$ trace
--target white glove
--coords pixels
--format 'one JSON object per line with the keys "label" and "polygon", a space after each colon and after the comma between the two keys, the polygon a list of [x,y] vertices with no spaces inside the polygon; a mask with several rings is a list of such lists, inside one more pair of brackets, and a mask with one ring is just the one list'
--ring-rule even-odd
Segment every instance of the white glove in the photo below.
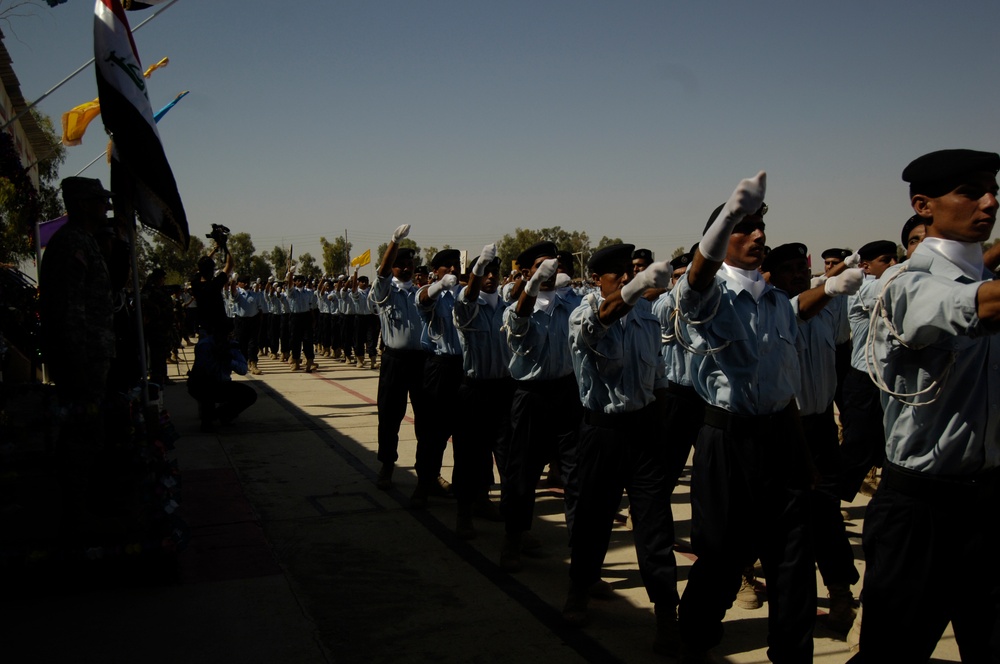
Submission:
{"label": "white glove", "polygon": [[860,256],[858,252],[854,252],[849,256],[844,259],[844,263],[849,268],[855,268],[859,265],[860,261]]}
{"label": "white glove", "polygon": [[856,293],[862,284],[865,276],[863,270],[856,268],[851,268],[835,276],[828,278],[824,285],[824,291],[828,296],[833,297],[841,295],[850,295]]}
{"label": "white glove", "polygon": [[238,275],[234,270],[231,275],[231,281],[235,283],[236,282],[238,281]]}
{"label": "white glove", "polygon": [[402,224],[394,231],[391,238],[391,242],[397,243],[404,238],[407,237],[410,229],[410,224]]}
{"label": "white glove", "polygon": [[699,245],[699,251],[709,261],[720,262],[725,259],[732,230],[742,218],[757,211],[763,202],[766,189],[766,174],[761,170],[755,177],[741,181],[717,217],[706,231]]}
{"label": "white glove", "polygon": [[827,281],[827,277],[825,275],[821,275],[816,277],[811,278],[810,283],[810,288],[815,288],[823,284]]}
{"label": "white glove", "polygon": [[555,257],[542,262],[536,270],[534,274],[528,281],[525,286],[525,292],[528,296],[537,297],[542,284],[550,279],[556,274],[558,266],[558,261]]}
{"label": "white glove", "polygon": [[476,263],[473,267],[473,274],[480,277],[484,275],[487,265],[492,262],[495,257],[497,252],[495,243],[491,243],[484,246],[480,255]]}
{"label": "white glove", "polygon": [[568,274],[564,273],[557,273],[555,281],[555,288],[558,289],[566,287],[572,285],[572,280]]}
{"label": "white glove", "polygon": [[435,299],[440,295],[443,290],[452,288],[459,282],[456,276],[452,274],[446,274],[440,279],[429,286],[427,292],[429,298]]}
{"label": "white glove", "polygon": [[652,264],[644,270],[635,275],[621,290],[622,299],[630,306],[635,304],[643,295],[648,288],[665,288],[669,285],[673,271],[668,262],[662,261]]}

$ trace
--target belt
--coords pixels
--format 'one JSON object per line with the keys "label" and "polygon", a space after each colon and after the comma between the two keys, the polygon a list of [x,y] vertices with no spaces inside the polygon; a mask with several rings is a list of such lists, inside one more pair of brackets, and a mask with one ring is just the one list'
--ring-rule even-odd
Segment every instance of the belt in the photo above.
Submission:
{"label": "belt", "polygon": [[386,347],[383,351],[383,355],[399,358],[411,357],[415,357],[419,355],[421,359],[425,356],[425,352],[421,349],[401,349]]}
{"label": "belt", "polygon": [[882,485],[907,495],[935,500],[973,500],[989,498],[1000,494],[1000,469],[992,469],[983,473],[967,476],[938,476],[908,469],[885,461],[882,472]]}
{"label": "belt", "polygon": [[462,355],[442,355],[428,354],[427,361],[432,363],[448,365],[455,364],[462,365],[463,361]]}
{"label": "belt", "polygon": [[732,434],[751,435],[751,436],[779,425],[791,419],[796,412],[794,402],[792,402],[783,410],[773,414],[753,416],[736,414],[719,407],[706,404],[705,409],[704,424]]}
{"label": "belt", "polygon": [[534,393],[550,394],[554,391],[559,391],[571,388],[576,392],[577,386],[575,374],[571,373],[565,376],[553,379],[531,380],[516,380],[516,389]]}

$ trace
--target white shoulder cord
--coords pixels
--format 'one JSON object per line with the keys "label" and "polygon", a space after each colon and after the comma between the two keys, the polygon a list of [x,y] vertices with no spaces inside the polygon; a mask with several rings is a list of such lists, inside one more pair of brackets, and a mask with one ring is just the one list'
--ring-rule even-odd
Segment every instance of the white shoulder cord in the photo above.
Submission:
{"label": "white shoulder cord", "polygon": [[[905,405],[916,407],[922,407],[934,403],[940,396],[945,382],[955,363],[956,353],[952,350],[948,364],[939,376],[935,379],[925,389],[912,393],[898,393],[892,390],[877,369],[875,353],[875,330],[879,320],[885,323],[890,336],[894,338],[905,348],[911,348],[903,340],[886,314],[883,299],[887,289],[894,280],[907,271],[908,266],[904,266],[888,278],[872,305],[868,336],[865,343],[865,354],[866,366],[869,377],[880,390]],[[929,400],[917,402],[917,398],[933,392]]]}
{"label": "white shoulder cord", "polygon": [[471,315],[467,323],[463,325],[460,323],[454,307],[452,313],[453,322],[456,328],[463,331],[470,330],[473,322],[475,321],[479,314],[481,306],[478,304],[478,296],[475,305],[472,309],[473,313]]}
{"label": "white shoulder cord", "polygon": [[683,349],[696,355],[705,356],[711,356],[717,354],[729,346],[731,341],[727,340],[724,344],[718,347],[701,350],[696,348],[688,341],[683,337],[681,323],[693,326],[708,324],[718,313],[722,298],[720,296],[717,300],[714,308],[707,318],[700,320],[692,320],[685,317],[677,305],[670,315],[673,319],[674,333],[673,338]]}

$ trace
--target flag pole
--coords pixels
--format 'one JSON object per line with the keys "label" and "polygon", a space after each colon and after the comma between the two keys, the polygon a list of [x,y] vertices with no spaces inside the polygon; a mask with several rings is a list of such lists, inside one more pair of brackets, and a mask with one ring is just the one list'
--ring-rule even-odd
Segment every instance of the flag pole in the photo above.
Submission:
{"label": "flag pole", "polygon": [[[4,130],[10,125],[17,121],[43,100],[94,63],[95,59],[92,57],[68,76],[47,91],[37,99],[29,104],[12,118],[0,127],[0,131]],[[132,30],[133,33],[176,3],[178,0],[172,0],[137,25]]]}

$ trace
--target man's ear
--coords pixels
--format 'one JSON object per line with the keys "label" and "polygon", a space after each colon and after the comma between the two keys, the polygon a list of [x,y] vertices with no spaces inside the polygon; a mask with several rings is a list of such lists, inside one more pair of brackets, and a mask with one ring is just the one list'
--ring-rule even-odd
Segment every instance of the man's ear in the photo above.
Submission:
{"label": "man's ear", "polygon": [[922,218],[927,220],[927,223],[930,223],[932,219],[931,198],[922,194],[917,194],[911,197],[911,205],[915,213]]}

